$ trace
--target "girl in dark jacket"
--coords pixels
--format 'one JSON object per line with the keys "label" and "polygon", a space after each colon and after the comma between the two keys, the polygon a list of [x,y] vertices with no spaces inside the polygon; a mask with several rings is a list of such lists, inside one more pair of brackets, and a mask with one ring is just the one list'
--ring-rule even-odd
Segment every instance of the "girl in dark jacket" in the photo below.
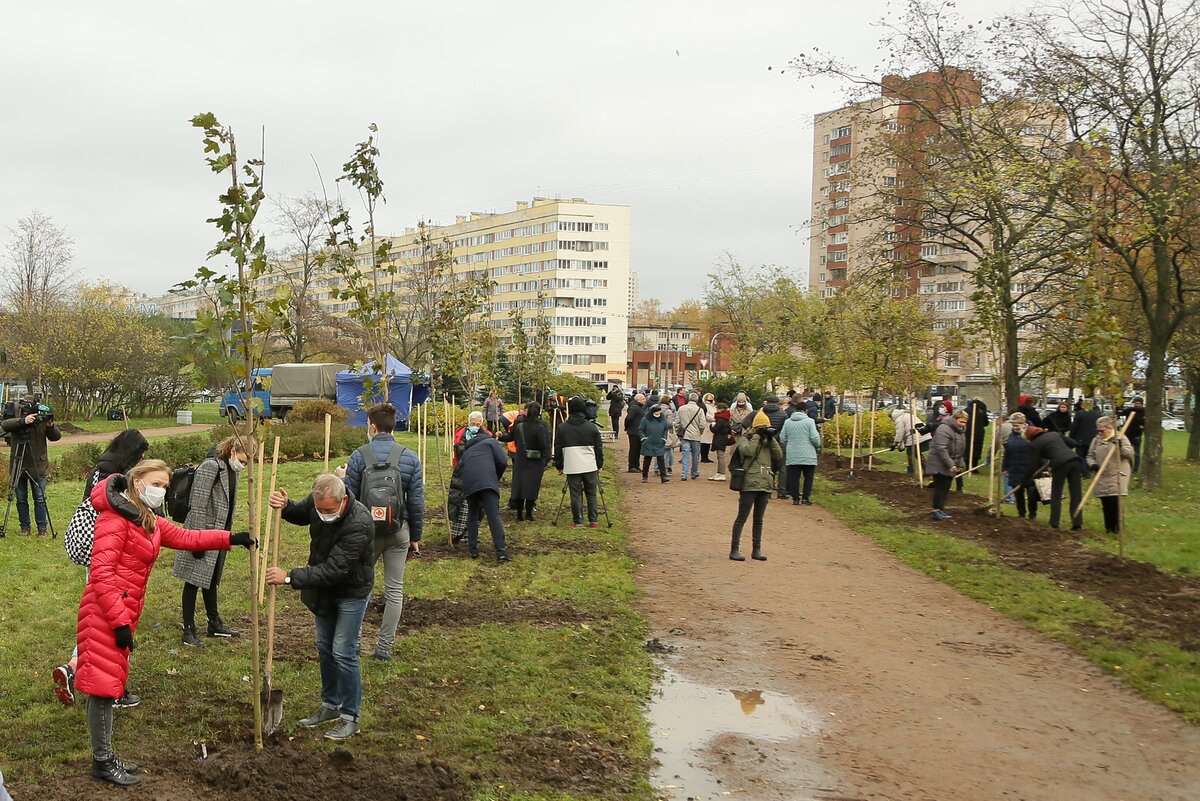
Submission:
{"label": "girl in dark jacket", "polygon": [[505,434],[499,437],[500,442],[514,442],[517,448],[513,458],[513,474],[512,493],[517,505],[517,520],[532,520],[535,506],[538,499],[546,465],[552,455],[550,430],[543,419],[540,405],[535,402],[526,405],[524,415]]}
{"label": "girl in dark jacket", "polygon": [[[184,522],[185,528],[230,530],[236,503],[238,475],[251,459],[250,454],[257,451],[257,444],[240,436],[229,436],[216,446],[214,457],[206,459],[197,467],[193,479],[189,513]],[[198,551],[189,553],[181,552],[176,555],[172,574],[183,581],[182,599],[183,645],[200,648],[207,647],[196,633],[195,615],[197,593],[202,593],[207,619],[207,636],[233,639],[241,634],[225,626],[219,614],[217,598],[217,588],[222,578],[226,555],[225,551]]]}
{"label": "girl in dark jacket", "polygon": [[[99,458],[95,467],[88,475],[82,500],[90,503],[90,495],[95,486],[109,476],[118,473],[124,473],[142,460],[150,444],[138,429],[127,429],[116,435]],[[64,705],[71,706],[74,702],[74,679],[78,661],[78,647],[76,646],[68,662],[55,668],[52,674],[55,694]],[[140,698],[135,694],[127,692],[113,704],[118,708],[134,707],[140,703]]]}
{"label": "girl in dark jacket", "polygon": [[720,481],[726,480],[726,453],[729,439],[732,434],[732,416],[727,403],[721,402],[716,404],[716,410],[712,427],[712,441],[711,452],[716,454],[717,472],[709,480]]}
{"label": "girl in dark jacket", "polygon": [[1009,416],[1008,422],[1012,425],[1012,431],[1005,443],[1001,469],[1006,475],[1009,486],[1017,488],[1013,493],[1018,517],[1036,519],[1037,509],[1040,497],[1035,485],[1022,486],[1021,483],[1028,471],[1032,450],[1031,445],[1024,435],[1026,419],[1023,413],[1015,412]]}
{"label": "girl in dark jacket", "polygon": [[642,482],[647,483],[651,458],[657,461],[661,483],[669,483],[668,471],[665,460],[669,427],[669,423],[662,404],[654,404],[639,423],[638,434],[640,439],[642,463]]}
{"label": "girl in dark jacket", "polygon": [[112,710],[115,700],[124,694],[128,673],[128,656],[134,649],[138,624],[144,605],[150,572],[162,546],[185,550],[227,550],[233,545],[251,546],[252,540],[246,532],[234,534],[221,530],[185,530],[156,513],[162,504],[172,471],[163,461],[149,460],[139,463],[125,475],[111,475],[94,488],[90,500],[100,515],[96,521],[91,569],[79,608],[77,636],[80,651],[77,687],[87,695],[87,723],[93,759],[91,777],[124,786],[138,784],[138,764],[117,759],[112,747]]}

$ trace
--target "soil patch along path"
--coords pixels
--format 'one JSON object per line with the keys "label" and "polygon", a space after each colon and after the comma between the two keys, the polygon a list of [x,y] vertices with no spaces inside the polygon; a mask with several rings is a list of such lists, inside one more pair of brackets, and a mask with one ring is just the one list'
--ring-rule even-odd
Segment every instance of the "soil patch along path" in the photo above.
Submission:
{"label": "soil patch along path", "polygon": [[[624,513],[629,524],[655,650],[673,675],[735,696],[748,717],[771,707],[763,699],[785,697],[807,710],[813,724],[795,727],[792,738],[769,743],[733,725],[715,731],[693,756],[719,780],[722,791],[744,799],[888,799],[934,799],[938,801],[1151,799],[1171,801],[1200,798],[1200,734],[1169,711],[1143,699],[1072,652],[911,569],[818,506],[806,507],[772,499],[766,518],[765,549],[770,561],[735,563],[726,558],[737,495],[716,481],[679,482],[677,466],[674,481],[665,485],[625,473]],[[687,798],[687,777],[658,776],[665,797]],[[671,746],[655,731],[664,763]]]}
{"label": "soil patch along path", "polygon": [[[194,425],[169,427],[150,429],[142,429],[141,433],[148,439],[160,437],[203,433],[215,427],[213,424],[192,424]],[[113,432],[95,433],[67,434],[55,445],[64,446],[91,443],[109,443],[118,432]]]}

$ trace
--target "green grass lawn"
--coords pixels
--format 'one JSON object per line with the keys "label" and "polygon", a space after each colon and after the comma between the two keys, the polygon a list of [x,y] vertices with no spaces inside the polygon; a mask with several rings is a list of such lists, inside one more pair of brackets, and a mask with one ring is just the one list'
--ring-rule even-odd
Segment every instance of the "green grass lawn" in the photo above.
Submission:
{"label": "green grass lawn", "polygon": [[[478,624],[430,625],[400,636],[392,662],[364,661],[363,734],[352,743],[358,759],[437,758],[471,781],[475,799],[520,798],[537,801],[595,798],[653,798],[647,779],[651,746],[642,712],[654,671],[642,647],[647,625],[631,608],[636,594],[624,525],[594,530],[554,529],[549,523],[563,480],[549,470],[543,490],[541,518],[534,524],[509,522],[513,563],[501,566],[493,562],[485,525],[483,557],[476,561],[446,555],[445,524],[430,520],[424,541],[431,554],[408,563],[405,591],[408,598],[449,600],[482,619]],[[0,733],[3,768],[18,797],[37,797],[32,784],[48,774],[81,774],[89,758],[83,708],[65,708],[52,696],[50,672],[70,655],[84,573],[66,557],[60,540],[11,537],[0,541],[7,574],[0,586],[0,693],[10,717]],[[248,636],[197,651],[180,646],[180,582],[170,575],[174,553],[165,549],[154,571],[132,661],[131,687],[145,698],[140,709],[118,712],[115,738],[122,755],[146,761],[190,757],[194,740],[248,747],[251,663]],[[498,756],[509,742],[548,731],[567,732],[608,749],[625,768],[611,789],[570,792],[538,784]],[[333,748],[294,723],[319,703],[319,679],[311,633],[312,617],[292,591],[280,594],[279,624],[299,633],[276,653],[275,684],[286,691],[285,727],[297,735],[291,747],[323,754]],[[248,557],[238,548],[229,560],[220,593],[223,616],[247,633]],[[484,623],[488,610],[519,602],[572,609],[576,617],[560,622]],[[50,485],[51,512],[61,531],[83,490],[77,481]],[[284,524],[282,564],[301,565],[307,558],[307,531]],[[280,466],[280,484],[301,495],[320,464],[294,463]],[[605,476],[611,512],[615,514],[619,485],[611,474]],[[429,506],[439,504],[438,482],[431,464]],[[375,642],[364,635],[363,649],[369,654]],[[375,594],[383,592],[380,565]]]}
{"label": "green grass lawn", "polygon": [[[188,407],[192,412],[194,424],[220,424],[226,421],[219,413],[219,404],[215,402],[190,403]],[[75,420],[70,423],[89,433],[114,433],[127,427],[124,421],[110,421],[98,416],[91,421]],[[177,425],[175,414],[168,417],[148,418],[129,418],[129,427],[141,429],[153,429],[173,427]],[[65,443],[70,441],[70,436],[64,438]]]}

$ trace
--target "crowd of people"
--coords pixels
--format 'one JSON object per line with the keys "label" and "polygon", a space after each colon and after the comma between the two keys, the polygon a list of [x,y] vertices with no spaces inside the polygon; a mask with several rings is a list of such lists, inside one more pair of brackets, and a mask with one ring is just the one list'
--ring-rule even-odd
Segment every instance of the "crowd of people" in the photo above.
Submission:
{"label": "crowd of people", "polygon": [[[218,591],[231,548],[256,545],[247,531],[233,532],[239,479],[259,445],[237,434],[218,442],[192,476],[186,519],[179,526],[163,515],[173,468],[146,455],[149,443],[136,429],[116,434],[91,472],[73,522],[75,560],[86,567],[86,584],[78,612],[75,651],[53,672],[54,692],[66,706],[85,695],[93,777],[122,786],[139,783],[139,765],[117,757],[112,741],[112,710],[136,706],[140,698],[129,690],[129,657],[134,649],[151,569],[163,546],[177,550],[171,574],[182,582],[180,601],[183,646],[206,648],[195,620],[197,595],[204,601],[207,638],[235,639],[241,635],[226,625],[219,612]],[[284,520],[310,530],[308,563],[288,569],[272,567],[264,578],[269,585],[294,589],[314,616],[321,683],[319,707],[299,724],[310,728],[333,722],[324,737],[342,741],[358,733],[362,702],[359,637],[379,561],[383,564],[385,606],[373,658],[390,660],[402,611],[405,564],[420,551],[425,518],[423,471],[417,455],[396,441],[397,410],[383,403],[367,411],[369,441],[333,472],[317,474],[306,497],[294,499],[280,486],[268,499]],[[742,530],[751,522],[751,560],[764,561],[763,521],[772,496],[809,506],[822,446],[821,427],[839,411],[832,397],[809,391],[767,397],[758,409],[743,392],[724,402],[699,391],[638,392],[629,399],[616,385],[605,395],[614,437],[623,429],[628,441],[627,471],[650,483],[651,467],[660,483],[696,481],[726,482],[739,493],[727,558],[742,562]],[[1073,411],[1064,403],[1043,417],[1031,396],[1022,396],[1017,409],[993,421],[981,400],[956,410],[948,400],[935,404],[924,420],[904,405],[893,410],[894,449],[906,453],[908,472],[923,469],[933,493],[933,520],[948,520],[945,503],[955,481],[985,463],[985,431],[994,423],[1006,498],[1021,517],[1036,519],[1040,504],[1049,504],[1049,525],[1059,527],[1065,492],[1072,529],[1081,528],[1082,481],[1105,466],[1094,487],[1109,532],[1120,529],[1120,497],[1128,493],[1130,478],[1137,470],[1145,416],[1140,399],[1126,413],[1133,416],[1122,435],[1115,420],[1083,404]],[[486,518],[497,563],[510,561],[501,511],[502,476],[512,467],[508,505],[518,521],[534,521],[547,467],[566,477],[559,513],[569,492],[571,527],[596,527],[604,504],[600,473],[606,458],[594,400],[547,392],[541,400],[509,411],[494,393],[454,434],[448,508],[453,542],[465,541],[471,558],[479,558],[479,527]],[[29,446],[13,457],[34,498],[34,514],[20,504],[23,534],[49,526],[44,490],[46,441],[58,438],[52,421],[36,414],[5,421],[5,431],[24,434]]]}
{"label": "crowd of people", "polygon": [[[1144,401],[1138,397],[1123,411],[1127,423],[1122,434],[1114,417],[1101,414],[1092,401],[1080,400],[1074,407],[1063,401],[1043,417],[1033,395],[1021,395],[1016,410],[998,416],[995,446],[1003,483],[1003,503],[1014,503],[1019,517],[1036,520],[1040,505],[1049,505],[1048,522],[1053,529],[1062,525],[1064,499],[1069,503],[1070,529],[1080,531],[1083,526],[1082,507],[1084,481],[1095,473],[1093,495],[1101,500],[1106,533],[1117,534],[1120,529],[1120,497],[1128,495],[1131,477],[1140,469],[1140,447],[1145,425]],[[944,509],[952,484],[962,491],[962,477],[984,464],[985,431],[991,424],[986,404],[976,399],[957,410],[949,399],[934,404],[924,422],[918,421],[912,412],[900,406],[892,414],[896,427],[895,447],[907,452],[908,470],[912,474],[916,460],[925,455],[924,470],[933,491],[931,519],[941,521],[953,519]]]}

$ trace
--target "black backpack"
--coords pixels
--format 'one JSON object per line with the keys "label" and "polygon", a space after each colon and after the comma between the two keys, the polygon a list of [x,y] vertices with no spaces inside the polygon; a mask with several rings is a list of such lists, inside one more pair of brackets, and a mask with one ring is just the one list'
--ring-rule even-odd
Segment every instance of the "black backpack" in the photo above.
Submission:
{"label": "black backpack", "polygon": [[193,488],[196,467],[190,463],[176,468],[172,471],[165,498],[165,506],[169,517],[176,522],[183,523],[186,519],[190,511],[190,500]]}
{"label": "black backpack", "polygon": [[357,450],[365,461],[360,488],[360,500],[371,513],[377,536],[384,536],[398,527],[405,514],[405,497],[402,474],[399,465],[406,448],[396,442],[385,460],[378,462],[370,444],[363,445]]}

